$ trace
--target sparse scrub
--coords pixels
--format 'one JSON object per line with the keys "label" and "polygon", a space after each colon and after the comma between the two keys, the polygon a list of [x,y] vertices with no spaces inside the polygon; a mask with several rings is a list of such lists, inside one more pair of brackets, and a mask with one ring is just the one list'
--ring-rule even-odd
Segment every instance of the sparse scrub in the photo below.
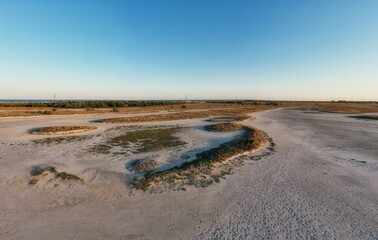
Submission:
{"label": "sparse scrub", "polygon": [[320,104],[315,107],[317,110],[325,112],[336,113],[354,114],[378,112],[378,104],[374,103],[367,104],[361,103],[329,103],[325,104]]}
{"label": "sparse scrub", "polygon": [[151,158],[147,158],[143,159],[139,159],[134,161],[127,167],[129,169],[127,170],[138,172],[136,173],[148,172],[152,171],[159,167],[160,165],[155,159]]}
{"label": "sparse scrub", "polygon": [[249,118],[246,114],[256,110],[255,108],[238,108],[234,109],[230,109],[212,110],[207,111],[189,112],[184,112],[169,114],[163,114],[143,116],[129,117],[114,118],[97,120],[94,122],[105,123],[130,123],[143,122],[162,121],[179,120],[197,118],[205,118],[211,116],[223,116],[232,117],[236,121],[240,121],[245,120]]}
{"label": "sparse scrub", "polygon": [[75,136],[63,137],[47,138],[34,140],[30,140],[35,144],[46,145],[54,144],[69,143],[76,141],[81,141],[90,139],[94,136],[92,135],[85,135],[83,136]]}
{"label": "sparse scrub", "polygon": [[52,134],[71,133],[75,133],[80,132],[93,130],[98,128],[97,127],[91,126],[54,126],[52,127],[45,127],[31,130],[29,133],[34,134]]}
{"label": "sparse scrub", "polygon": [[43,168],[39,167],[34,168],[31,172],[32,177],[33,176],[37,176],[42,175],[47,172],[53,173],[57,173],[57,171],[55,167],[47,167]]}
{"label": "sparse scrub", "polygon": [[80,180],[81,178],[75,175],[66,173],[67,172],[58,172],[56,168],[57,167],[36,167],[31,171],[31,175],[37,178],[34,178],[29,181],[29,185],[35,185],[40,177],[48,176],[50,173],[50,177],[59,178],[63,180]]}
{"label": "sparse scrub", "polygon": [[204,187],[210,185],[213,181],[217,181],[226,174],[229,174],[232,168],[223,171],[211,179],[207,177],[212,174],[217,165],[224,164],[228,161],[227,160],[240,154],[258,149],[265,141],[264,137],[258,130],[251,127],[243,126],[245,131],[239,138],[223,144],[218,147],[204,151],[196,155],[196,158],[192,161],[183,163],[181,166],[177,166],[163,171],[147,174],[141,178],[135,178],[130,185],[138,189],[148,190],[153,184],[164,183],[162,182],[169,183],[181,182],[184,184],[192,185],[200,187]]}
{"label": "sparse scrub", "polygon": [[120,146],[126,148],[130,147],[130,144],[136,144],[136,152],[148,152],[157,151],[166,148],[175,147],[180,146],[186,144],[186,143],[182,141],[177,137],[173,136],[176,132],[180,130],[180,128],[155,128],[151,129],[148,129],[131,132],[114,138],[109,141],[110,146]]}
{"label": "sparse scrub", "polygon": [[241,130],[242,129],[242,125],[234,123],[221,123],[223,124],[219,124],[209,125],[205,126],[205,130],[209,131],[220,132],[225,132]]}
{"label": "sparse scrub", "polygon": [[56,178],[61,178],[63,180],[80,180],[80,177],[77,176],[72,174],[69,174],[65,172],[61,172],[56,174]]}

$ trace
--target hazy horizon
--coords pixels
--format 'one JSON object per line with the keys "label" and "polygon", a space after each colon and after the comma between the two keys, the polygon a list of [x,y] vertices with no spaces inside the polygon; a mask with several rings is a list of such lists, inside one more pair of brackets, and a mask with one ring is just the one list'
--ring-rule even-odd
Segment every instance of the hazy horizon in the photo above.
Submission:
{"label": "hazy horizon", "polygon": [[253,1],[121,1],[117,2],[89,1],[2,1],[0,5],[0,99],[52,99],[55,92],[58,99],[99,100],[183,100],[187,94],[187,99],[235,99],[324,101],[341,100],[378,101],[378,2],[373,0],[361,1],[267,1],[257,0]]}

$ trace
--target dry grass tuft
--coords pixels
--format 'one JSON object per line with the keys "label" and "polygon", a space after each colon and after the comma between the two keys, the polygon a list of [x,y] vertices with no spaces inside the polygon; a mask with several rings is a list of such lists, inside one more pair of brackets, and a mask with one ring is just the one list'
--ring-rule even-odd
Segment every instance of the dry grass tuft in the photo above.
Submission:
{"label": "dry grass tuft", "polygon": [[56,178],[60,178],[64,180],[80,180],[80,177],[77,176],[72,174],[69,174],[65,172],[61,172],[56,174]]}
{"label": "dry grass tuft", "polygon": [[57,144],[66,143],[71,143],[71,142],[87,140],[93,138],[93,135],[84,135],[82,136],[76,136],[60,137],[48,138],[33,140],[31,140],[34,144],[43,145]]}
{"label": "dry grass tuft", "polygon": [[57,171],[55,167],[48,167],[44,168],[39,167],[35,168],[34,168],[31,173],[32,176],[38,176],[43,175],[43,174],[48,172],[53,173],[57,173]]}
{"label": "dry grass tuft", "polygon": [[218,132],[225,132],[241,130],[242,129],[242,125],[234,123],[223,123],[221,124],[217,124],[205,126],[205,130],[209,131]]}
{"label": "dry grass tuft", "polygon": [[30,130],[29,133],[32,134],[52,134],[75,133],[93,130],[97,129],[97,127],[91,126],[54,126],[50,127],[45,127],[37,129]]}
{"label": "dry grass tuft", "polygon": [[143,159],[139,159],[134,161],[127,167],[129,169],[127,170],[138,172],[136,173],[148,172],[152,171],[158,168],[160,165],[155,159],[151,158],[147,158]]}
{"label": "dry grass tuft", "polygon": [[58,172],[58,170],[54,167],[36,167],[31,171],[31,175],[36,178],[34,178],[29,181],[29,185],[33,185],[37,184],[40,179],[45,177],[55,179],[59,178],[63,180],[74,180],[76,181],[81,179],[81,178],[75,175],[66,173],[67,172]]}

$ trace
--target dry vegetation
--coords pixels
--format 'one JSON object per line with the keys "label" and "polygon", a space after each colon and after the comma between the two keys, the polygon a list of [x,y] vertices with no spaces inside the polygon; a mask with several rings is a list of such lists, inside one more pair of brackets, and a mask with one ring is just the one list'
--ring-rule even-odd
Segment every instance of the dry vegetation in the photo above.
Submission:
{"label": "dry vegetation", "polygon": [[215,117],[207,120],[207,121],[212,122],[224,122],[241,121],[245,121],[251,119],[252,119],[252,117],[245,115],[244,116],[240,116],[230,117],[232,116],[226,117],[228,116]]}
{"label": "dry vegetation", "polygon": [[232,123],[224,123],[220,124],[217,124],[205,126],[205,130],[210,131],[219,132],[223,132],[236,131],[242,129],[242,126],[240,124]]}
{"label": "dry vegetation", "polygon": [[132,162],[127,168],[128,170],[138,172],[136,173],[148,172],[152,171],[159,167],[160,165],[155,159],[151,158],[146,158],[144,159],[138,159]]}
{"label": "dry vegetation", "polygon": [[57,144],[66,143],[71,143],[71,142],[87,140],[93,138],[93,135],[84,135],[82,136],[76,136],[60,137],[48,138],[33,140],[31,140],[34,144],[43,145]]}
{"label": "dry vegetation", "polygon": [[229,168],[226,170],[221,167],[223,165],[231,158],[241,154],[259,149],[265,141],[263,134],[256,129],[251,127],[243,126],[244,132],[239,138],[223,144],[218,147],[207,150],[197,154],[195,159],[192,161],[183,163],[182,165],[162,171],[146,174],[140,178],[136,176],[130,185],[138,189],[148,190],[153,184],[165,183],[172,184],[192,185],[204,187],[209,185],[214,182],[218,182],[222,176],[230,173],[231,169]]}
{"label": "dry vegetation", "polygon": [[236,108],[222,109],[203,111],[182,112],[169,114],[163,114],[142,116],[128,117],[114,118],[98,120],[94,122],[105,123],[133,123],[142,122],[165,121],[178,120],[198,118],[206,118],[212,116],[223,116],[215,120],[217,121],[221,119],[225,119],[231,121],[240,121],[245,120],[251,118],[245,114],[252,112],[254,112],[269,109],[276,108],[273,106],[265,106],[264,108],[252,107]]}
{"label": "dry vegetation", "polygon": [[[162,105],[157,102],[142,103],[134,102],[128,103],[124,106],[118,101],[111,101],[111,104],[108,103],[109,107],[103,106],[101,101],[94,101],[86,107],[86,103],[78,102],[79,106],[73,104],[72,108],[67,102],[61,103],[57,102],[56,104],[50,103],[40,104],[42,103],[0,103],[0,117],[10,117],[33,116],[58,115],[87,114],[110,113],[125,113],[123,114],[150,112],[165,111],[174,111],[179,112],[191,110],[211,109],[230,108],[247,108],[254,107],[256,112],[257,111],[280,107],[307,106],[313,106],[315,103],[305,102],[298,102],[294,103],[288,102],[253,101],[213,101],[171,102],[165,102]],[[97,107],[97,105],[101,105],[101,107]],[[65,106],[61,106],[62,103]]]}
{"label": "dry vegetation", "polygon": [[354,114],[367,113],[378,112],[378,104],[370,103],[371,104],[363,103],[323,103],[316,106],[314,108],[320,111],[333,113]]}
{"label": "dry vegetation", "polygon": [[131,132],[114,138],[109,141],[110,146],[120,146],[126,148],[130,147],[133,144],[135,148],[135,152],[139,153],[144,152],[151,152],[160,150],[166,148],[175,147],[186,144],[186,143],[182,141],[177,137],[173,135],[181,128],[155,128],[153,129],[149,129]]}
{"label": "dry vegetation", "polygon": [[81,178],[75,175],[66,173],[67,172],[58,172],[58,170],[54,167],[36,167],[31,171],[31,175],[34,178],[29,181],[29,185],[34,185],[38,183],[41,178],[48,177],[52,177],[53,179],[72,180],[79,181]]}
{"label": "dry vegetation", "polygon": [[91,126],[53,126],[51,127],[46,127],[35,129],[29,131],[30,134],[60,134],[75,133],[89,131],[97,129],[97,127]]}
{"label": "dry vegetation", "polygon": [[181,140],[177,137],[173,135],[181,129],[180,127],[162,128],[158,128],[154,127],[141,130],[132,131],[110,139],[104,143],[95,146],[90,150],[99,153],[109,154],[114,147],[120,147],[134,153],[138,153],[158,151],[163,149],[181,146],[187,144]]}

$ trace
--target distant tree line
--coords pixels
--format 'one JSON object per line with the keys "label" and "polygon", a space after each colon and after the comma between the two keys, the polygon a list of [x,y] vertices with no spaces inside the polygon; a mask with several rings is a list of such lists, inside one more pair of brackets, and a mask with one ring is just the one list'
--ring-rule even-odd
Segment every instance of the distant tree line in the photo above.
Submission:
{"label": "distant tree line", "polygon": [[58,101],[56,102],[4,102],[0,103],[0,107],[37,107],[60,108],[108,108],[129,107],[135,107],[152,106],[165,105],[182,104],[178,101]]}

